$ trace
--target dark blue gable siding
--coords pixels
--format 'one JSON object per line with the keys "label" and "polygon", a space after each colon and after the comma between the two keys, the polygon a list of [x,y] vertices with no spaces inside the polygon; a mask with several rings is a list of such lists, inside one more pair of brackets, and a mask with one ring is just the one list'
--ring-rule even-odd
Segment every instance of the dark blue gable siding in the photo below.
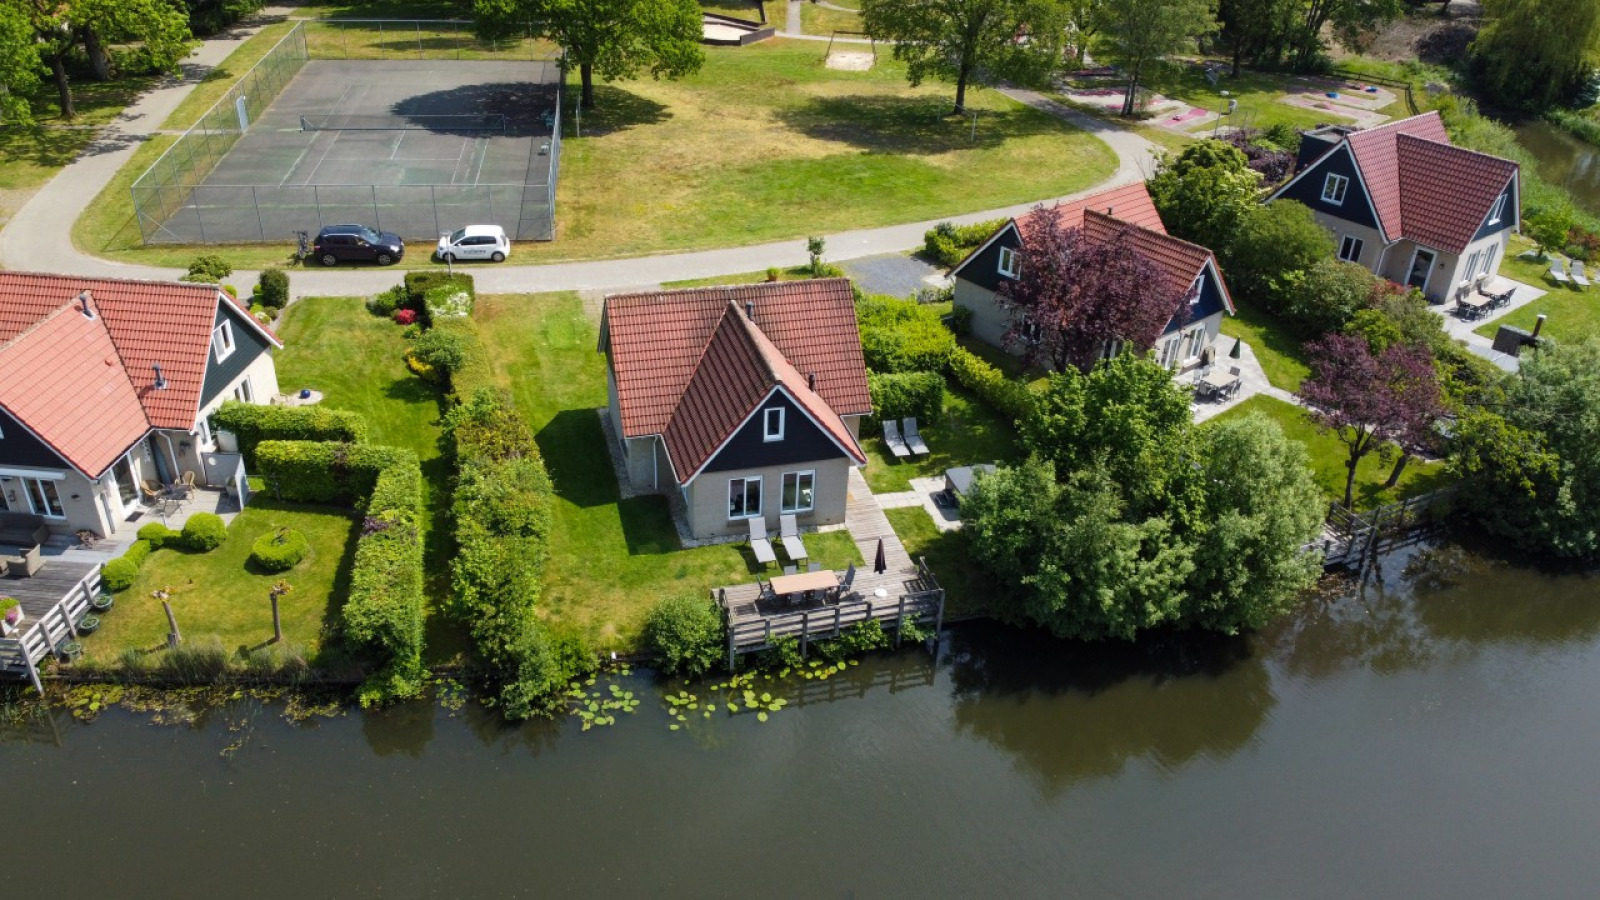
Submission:
{"label": "dark blue gable siding", "polygon": [[[268,352],[271,346],[231,303],[219,301],[217,315],[214,321],[214,328],[225,319],[231,321],[235,347],[235,351],[219,363],[216,359],[214,351],[208,345],[207,368],[203,384],[201,406],[208,405],[264,353]],[[262,403],[266,398],[259,398]]]}
{"label": "dark blue gable siding", "polygon": [[1492,224],[1487,223],[1487,210],[1485,210],[1485,222],[1474,236],[1475,241],[1506,230],[1517,224],[1519,218],[1518,213],[1519,206],[1515,186],[1515,178],[1502,195],[1506,200],[1499,222]]}
{"label": "dark blue gable siding", "polygon": [[[1378,225],[1347,146],[1342,146],[1309,169],[1280,195],[1280,199],[1293,199],[1316,211],[1354,223],[1377,229]],[[1343,203],[1338,205],[1323,201],[1321,197],[1327,174],[1338,174],[1350,180]]]}
{"label": "dark blue gable siding", "polygon": [[0,453],[0,465],[8,465],[60,469],[72,468],[49,446],[37,438],[4,410],[0,410]]}
{"label": "dark blue gable siding", "polygon": [[997,292],[1001,283],[1010,280],[998,274],[1000,247],[1008,247],[1014,250],[1020,248],[1020,242],[1014,229],[1008,225],[1000,236],[981,252],[969,260],[956,277],[972,283],[992,292]]}
{"label": "dark blue gable siding", "polygon": [[836,443],[784,394],[778,392],[762,405],[762,410],[779,406],[785,409],[784,440],[770,442],[764,441],[764,413],[756,413],[705,467],[708,472],[739,470],[830,460],[844,455]]}
{"label": "dark blue gable siding", "polygon": [[1176,331],[1215,313],[1226,309],[1219,284],[1208,268],[1202,277],[1198,301],[1190,306],[1187,316],[1174,316],[1163,330],[1163,335]]}

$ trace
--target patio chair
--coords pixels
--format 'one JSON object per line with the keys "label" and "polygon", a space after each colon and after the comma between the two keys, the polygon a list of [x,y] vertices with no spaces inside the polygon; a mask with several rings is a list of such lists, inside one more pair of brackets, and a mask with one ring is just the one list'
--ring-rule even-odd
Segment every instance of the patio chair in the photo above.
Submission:
{"label": "patio chair", "polygon": [[839,585],[835,593],[835,601],[841,600],[848,596],[851,592],[856,573],[856,565],[852,562],[848,566],[844,575],[840,580]]}
{"label": "patio chair", "polygon": [[918,424],[916,417],[908,417],[903,420],[903,437],[913,455],[926,455],[930,453],[928,446],[920,435]]}
{"label": "patio chair", "polygon": [[764,520],[757,518],[747,519],[749,531],[749,542],[753,553],[758,563],[764,565],[776,563],[777,559],[764,527]]}
{"label": "patio chair", "polygon": [[911,456],[911,451],[906,442],[901,436],[898,422],[894,420],[884,420],[883,426],[884,441],[893,455],[898,458]]}
{"label": "patio chair", "polygon": [[1587,279],[1584,262],[1577,260],[1573,260],[1571,268],[1571,278],[1573,282],[1580,286],[1580,289],[1585,288],[1591,284],[1590,279]]}
{"label": "patio chair", "polygon": [[1571,280],[1565,269],[1564,262],[1560,257],[1552,257],[1549,272],[1551,278],[1559,284],[1569,284]]}
{"label": "patio chair", "polygon": [[798,569],[797,565],[787,565],[783,567],[783,573],[785,576],[798,574]]}
{"label": "patio chair", "polygon": [[786,554],[793,562],[808,559],[808,553],[799,534],[795,514],[780,515],[780,538]]}
{"label": "patio chair", "polygon": [[756,580],[756,585],[758,589],[758,600],[776,600],[776,595],[772,588],[770,581],[762,581],[758,576]]}
{"label": "patio chair", "polygon": [[1508,306],[1517,288],[1511,288],[1502,294],[1495,296],[1491,304],[1491,308],[1496,308]]}
{"label": "patio chair", "polygon": [[808,573],[813,573],[821,571],[821,563],[813,561],[808,563],[808,567],[807,569]]}

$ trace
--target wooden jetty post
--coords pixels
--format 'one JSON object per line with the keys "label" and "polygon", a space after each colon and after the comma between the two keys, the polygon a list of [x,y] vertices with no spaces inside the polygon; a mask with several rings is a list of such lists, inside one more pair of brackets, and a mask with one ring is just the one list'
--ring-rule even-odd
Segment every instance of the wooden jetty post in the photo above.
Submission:
{"label": "wooden jetty post", "polygon": [[169,629],[168,641],[169,649],[176,649],[181,642],[182,638],[172,609],[170,603],[167,599],[163,599],[162,603],[169,625]]}

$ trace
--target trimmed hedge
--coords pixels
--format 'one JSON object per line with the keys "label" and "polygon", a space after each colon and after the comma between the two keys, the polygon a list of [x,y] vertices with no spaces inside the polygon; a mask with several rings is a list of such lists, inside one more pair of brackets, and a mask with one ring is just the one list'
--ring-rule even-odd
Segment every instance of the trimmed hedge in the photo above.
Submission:
{"label": "trimmed hedge", "polygon": [[234,434],[247,466],[252,470],[257,466],[257,447],[264,441],[327,441],[345,443],[363,443],[368,439],[369,431],[366,421],[357,413],[318,406],[274,406],[250,404],[229,400],[211,415],[212,426]]}
{"label": "trimmed hedge", "polygon": [[259,275],[257,296],[261,305],[274,310],[280,310],[289,303],[290,292],[289,275],[277,267],[270,267],[263,270]]}
{"label": "trimmed hedge", "polygon": [[925,233],[923,253],[947,267],[956,265],[969,253],[984,242],[1009,221],[1006,217],[958,227],[949,221],[941,222]]}
{"label": "trimmed hedge", "polygon": [[463,356],[458,367],[444,370],[445,381],[457,399],[470,397],[482,390],[496,388],[495,378],[476,325],[470,318],[451,318],[435,323],[430,331],[453,335],[459,338]]}
{"label": "trimmed hedge", "polygon": [[119,593],[129,588],[136,579],[138,570],[138,566],[131,561],[124,557],[118,557],[107,562],[102,570],[102,583],[110,592]]}
{"label": "trimmed hedge", "polygon": [[200,552],[208,552],[215,549],[227,539],[226,525],[217,514],[201,512],[193,514],[186,522],[181,533],[181,541],[188,549]]}
{"label": "trimmed hedge", "polygon": [[944,324],[935,308],[904,299],[869,294],[857,303],[857,314],[866,366],[879,373],[942,371],[957,345],[953,334]]}
{"label": "trimmed hedge", "polygon": [[957,382],[1015,423],[1031,418],[1036,408],[1035,394],[1024,382],[1007,378],[995,367],[962,347],[957,347],[948,357],[948,372]]}
{"label": "trimmed hedge", "polygon": [[418,459],[411,450],[381,446],[300,441],[265,441],[257,448],[258,468],[271,493],[284,500],[350,505],[365,511],[366,519],[352,562],[349,594],[340,615],[346,641],[357,649],[366,649],[384,660],[383,668],[369,678],[357,694],[363,705],[416,696],[422,688],[423,604],[423,551],[420,534],[422,478]]}
{"label": "trimmed hedge", "polygon": [[148,540],[135,540],[122,556],[136,567],[141,567],[154,549]]}
{"label": "trimmed hedge", "polygon": [[251,560],[264,569],[271,572],[281,572],[292,568],[303,560],[309,551],[309,543],[303,532],[286,528],[281,528],[258,537],[252,544]]}
{"label": "trimmed hedge", "polygon": [[869,374],[869,388],[873,412],[872,418],[875,423],[886,418],[899,419],[910,416],[917,417],[919,425],[935,424],[942,419],[945,397],[945,377],[940,373],[932,372]]}
{"label": "trimmed hedge", "polygon": [[140,527],[137,532],[137,538],[148,543],[152,549],[159,549],[169,542],[176,542],[181,536],[181,532],[174,530],[159,522],[151,522]]}

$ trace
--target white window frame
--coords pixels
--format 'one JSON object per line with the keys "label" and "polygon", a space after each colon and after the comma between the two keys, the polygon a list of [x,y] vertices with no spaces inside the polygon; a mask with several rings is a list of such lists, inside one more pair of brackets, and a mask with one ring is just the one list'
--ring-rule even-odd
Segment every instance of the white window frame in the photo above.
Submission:
{"label": "white window frame", "polygon": [[1328,173],[1325,178],[1321,197],[1322,201],[1338,206],[1342,206],[1348,192],[1350,178],[1334,173]]}
{"label": "white window frame", "polygon": [[[66,517],[64,504],[56,480],[47,478],[31,477],[21,477],[23,489],[32,513],[49,519],[64,520]],[[57,506],[61,509],[60,513],[51,512],[48,508],[48,499],[45,495],[44,488],[47,484]],[[41,511],[38,507],[41,500],[46,503],[46,509]],[[34,493],[37,487],[38,493]]]}
{"label": "white window frame", "polygon": [[1490,212],[1486,224],[1492,225],[1498,223],[1502,217],[1507,198],[1505,194],[1501,194],[1496,200]]}
{"label": "white window frame", "polygon": [[1492,270],[1499,248],[1497,245],[1490,245],[1486,250],[1483,259],[1479,275],[1488,275]]}
{"label": "white window frame", "polygon": [[[783,473],[781,477],[780,504],[780,511],[785,514],[813,512],[815,505],[815,470],[799,470]],[[809,501],[805,506],[798,505],[801,494],[800,485],[803,479],[809,481]],[[792,478],[795,485],[794,504],[789,503],[789,486]]]}
{"label": "white window frame", "polygon": [[[733,521],[763,517],[762,502],[764,485],[762,476],[744,476],[729,479],[727,496],[728,508],[728,520]],[[740,485],[743,497],[744,512],[736,515],[732,507],[734,485]],[[755,507],[753,512],[749,507],[752,485],[754,489]]]}
{"label": "white window frame", "polygon": [[214,446],[214,438],[208,417],[204,416],[197,421],[194,432],[200,449],[206,449]]}
{"label": "white window frame", "polygon": [[1011,278],[1017,278],[1017,253],[1015,249],[1009,247],[1001,246],[999,250],[998,270],[999,274]]}
{"label": "white window frame", "polygon": [[781,407],[772,407],[763,410],[763,442],[775,442],[784,440],[785,426],[785,410]]}
{"label": "white window frame", "polygon": [[244,403],[253,403],[253,391],[248,376],[239,382],[233,389],[232,394],[234,399]]}
{"label": "white window frame", "polygon": [[1463,284],[1471,282],[1477,275],[1483,251],[1479,250],[1470,254],[1465,265],[1462,269],[1462,275],[1459,282]]}
{"label": "white window frame", "polygon": [[1099,358],[1101,360],[1112,360],[1119,356],[1124,348],[1125,342],[1119,338],[1114,338],[1102,343]]}
{"label": "white window frame", "polygon": [[225,319],[213,329],[212,340],[212,346],[214,358],[218,362],[225,360],[235,352],[236,346],[230,320]]}
{"label": "white window frame", "polygon": [[[1364,250],[1364,240],[1352,235],[1342,235],[1337,257],[1342,261],[1350,262],[1359,264],[1361,255]],[[1354,248],[1351,252],[1347,253],[1347,248]]]}

